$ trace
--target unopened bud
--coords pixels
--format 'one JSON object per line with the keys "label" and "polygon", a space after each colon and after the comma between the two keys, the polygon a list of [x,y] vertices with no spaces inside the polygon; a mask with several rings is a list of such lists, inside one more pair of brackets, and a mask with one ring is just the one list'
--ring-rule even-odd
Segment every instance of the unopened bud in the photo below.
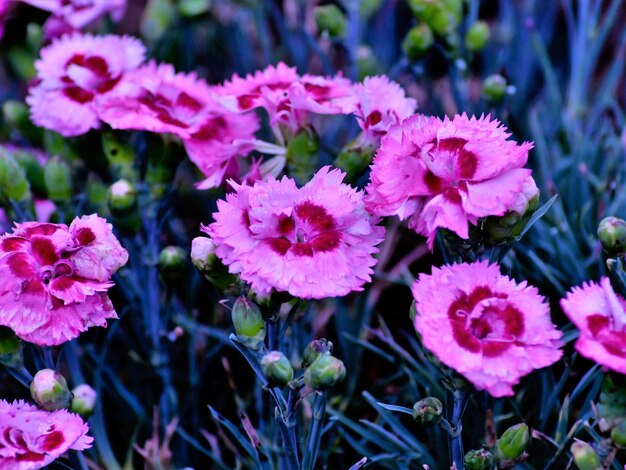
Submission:
{"label": "unopened bud", "polygon": [[23,364],[22,346],[19,339],[11,329],[0,325],[0,363],[11,368],[20,368]]}
{"label": "unopened bud", "polygon": [[498,102],[502,100],[507,93],[507,81],[502,75],[498,74],[492,74],[487,77],[483,80],[482,89],[483,97],[487,100],[493,102]]}
{"label": "unopened bud", "polygon": [[20,132],[23,136],[32,141],[39,141],[42,139],[43,133],[42,129],[34,125],[30,119],[28,106],[21,101],[15,100],[6,100],[2,106],[2,111],[5,119],[8,124],[15,129]]}
{"label": "unopened bud", "polygon": [[61,374],[51,369],[42,369],[36,373],[30,385],[31,396],[37,403],[40,407],[48,411],[53,411],[58,409],[69,408],[72,397],[72,393],[70,392],[65,379]]}
{"label": "unopened bud", "polygon": [[420,23],[409,30],[402,43],[402,47],[405,53],[410,60],[417,60],[423,57],[431,46],[434,44],[434,36],[430,27],[425,23]]}
{"label": "unopened bud", "polygon": [[618,255],[623,254],[626,250],[626,220],[611,216],[605,218],[600,222],[597,230],[597,234],[604,250],[610,255]]}
{"label": "unopened bud", "polygon": [[333,343],[323,338],[311,341],[306,347],[303,353],[302,367],[305,368],[312,364],[320,355],[327,354],[332,354],[333,347]]}
{"label": "unopened bud", "polygon": [[443,406],[440,400],[434,397],[427,397],[416,402],[413,407],[413,419],[420,424],[430,426],[438,424],[442,420]]}
{"label": "unopened bud", "polygon": [[462,0],[409,0],[409,5],[413,13],[417,18],[426,23],[432,28],[435,33],[443,36],[453,32],[459,24],[462,16]]}
{"label": "unopened bud", "polygon": [[187,252],[183,248],[176,246],[167,246],[161,250],[159,255],[158,264],[161,275],[170,280],[181,278],[187,264],[188,256]]}
{"label": "unopened bud", "polygon": [[72,173],[69,165],[60,158],[56,157],[49,160],[44,167],[44,179],[49,199],[56,203],[57,202],[68,202],[72,196],[73,192],[72,181]]}
{"label": "unopened bud", "polygon": [[529,427],[524,423],[520,423],[507,429],[498,440],[496,446],[495,454],[498,459],[511,460],[517,459],[519,457],[524,453],[530,439]]}
{"label": "unopened bud", "polygon": [[622,419],[611,431],[611,438],[614,442],[616,444],[621,447],[626,447],[626,419]]}
{"label": "unopened bud", "polygon": [[197,237],[192,240],[191,257],[192,262],[197,269],[204,274],[210,273],[211,269],[214,264],[217,257],[215,253],[215,245],[210,237]]}
{"label": "unopened bud", "polygon": [[577,440],[572,445],[570,449],[574,459],[574,461],[579,470],[601,470],[604,468],[596,452],[591,445],[585,442]]}
{"label": "unopened bud", "polygon": [[268,382],[268,386],[273,387],[285,387],[293,378],[294,372],[290,362],[286,356],[281,351],[271,351],[264,355],[261,361],[261,368],[264,375]]}
{"label": "unopened bud", "polygon": [[346,32],[346,19],[344,14],[335,4],[329,4],[327,5],[319,6],[314,9],[314,13],[316,24],[318,31],[327,32],[330,37],[335,38],[343,37]]}
{"label": "unopened bud", "polygon": [[346,374],[346,370],[342,361],[329,354],[321,354],[312,364],[307,367],[304,374],[304,380],[305,384],[317,390],[325,390],[334,386],[343,380]]}
{"label": "unopened bud", "polygon": [[493,454],[487,449],[482,448],[480,449],[471,450],[464,455],[465,470],[490,470],[493,466],[495,460]]}
{"label": "unopened bud", "polygon": [[266,335],[265,322],[259,307],[251,300],[244,296],[240,296],[235,302],[231,312],[234,328],[240,342],[250,349],[257,350],[263,343]]}
{"label": "unopened bud", "polygon": [[484,21],[475,21],[468,30],[465,37],[465,44],[467,49],[472,52],[477,52],[484,48],[490,37],[490,29],[488,23]]}
{"label": "unopened bud", "polygon": [[333,165],[345,171],[347,175],[346,181],[355,181],[364,172],[371,163],[374,152],[374,148],[368,145],[364,147],[358,146],[348,146],[343,148]]}
{"label": "unopened bud", "polygon": [[17,202],[22,202],[30,200],[31,196],[30,186],[24,171],[13,157],[4,149],[0,147],[0,198],[4,197],[9,198]]}
{"label": "unopened bud", "polygon": [[84,418],[89,417],[93,412],[95,408],[97,397],[96,391],[88,384],[80,384],[72,390],[73,398],[71,402],[70,409],[73,412],[77,413]]}
{"label": "unopened bud", "polygon": [[134,186],[126,180],[121,179],[110,186],[107,192],[107,203],[112,214],[119,215],[126,214],[136,207],[137,203],[137,195]]}
{"label": "unopened bud", "polygon": [[287,165],[289,172],[298,182],[303,183],[309,180],[316,168],[318,157],[319,144],[317,136],[312,132],[306,129],[301,129],[289,142],[287,146]]}

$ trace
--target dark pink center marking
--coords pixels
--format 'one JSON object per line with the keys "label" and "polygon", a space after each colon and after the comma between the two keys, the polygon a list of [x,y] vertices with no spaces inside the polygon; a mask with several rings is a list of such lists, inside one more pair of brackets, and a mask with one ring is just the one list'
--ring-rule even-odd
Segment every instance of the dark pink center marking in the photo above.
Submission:
{"label": "dark pink center marking", "polygon": [[93,77],[93,82],[86,90],[85,85],[80,85],[74,82],[72,78],[66,75],[61,78],[61,81],[67,84],[63,91],[66,96],[72,100],[83,104],[92,101],[97,93],[106,93],[115,87],[121,79],[121,75],[113,76],[109,69],[108,64],[105,59],[99,56],[89,56],[87,57],[83,54],[75,54],[65,63],[65,69],[73,65],[80,67],[89,71]]}
{"label": "dark pink center marking", "polygon": [[456,167],[458,172],[457,176],[461,179],[468,179],[474,176],[477,166],[477,158],[475,154],[465,149],[465,146],[467,142],[465,139],[455,137],[451,137],[431,142],[441,151],[443,151],[456,154]]}

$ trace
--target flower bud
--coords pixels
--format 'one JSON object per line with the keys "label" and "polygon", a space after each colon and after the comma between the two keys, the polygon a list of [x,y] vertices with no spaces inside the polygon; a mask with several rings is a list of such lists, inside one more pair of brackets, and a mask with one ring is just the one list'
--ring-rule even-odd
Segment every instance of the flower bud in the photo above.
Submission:
{"label": "flower bud", "polygon": [[319,6],[314,9],[315,20],[318,31],[323,32],[327,32],[331,38],[339,38],[344,36],[346,32],[346,18],[342,11],[335,4],[326,4],[328,5]]}
{"label": "flower bud", "polygon": [[30,119],[28,106],[21,101],[15,100],[6,100],[2,106],[2,110],[4,118],[9,125],[18,131],[29,140],[34,141],[39,141],[42,139],[43,133],[42,129],[34,125]]}
{"label": "flower bud", "polygon": [[596,452],[591,445],[585,442],[577,440],[572,445],[570,448],[575,463],[579,470],[601,470],[604,468]]}
{"label": "flower bud", "polygon": [[183,274],[187,264],[188,256],[187,252],[183,248],[176,246],[167,246],[161,250],[158,261],[158,265],[161,275],[168,281],[179,279]]}
{"label": "flower bud", "polygon": [[107,192],[107,203],[112,214],[117,215],[126,214],[137,206],[137,195],[134,186],[126,180],[121,179],[110,186]]}
{"label": "flower bud", "polygon": [[507,81],[502,75],[498,74],[492,74],[487,77],[483,80],[482,89],[483,97],[487,100],[493,102],[498,102],[502,100],[505,96],[507,92]]}
{"label": "flower bud", "polygon": [[0,326],[0,363],[11,368],[20,368],[23,364],[23,359],[21,343],[19,339],[9,327]]}
{"label": "flower bud", "polygon": [[599,224],[597,231],[597,235],[601,243],[603,249],[611,256],[623,254],[626,250],[626,220],[611,216],[603,219]]}
{"label": "flower bud", "polygon": [[495,459],[492,453],[488,449],[482,448],[480,449],[471,450],[465,454],[464,459],[465,466],[466,470],[489,470],[493,467]]}
{"label": "flower bud", "polygon": [[211,7],[211,0],[181,0],[178,5],[178,9],[182,16],[190,18],[196,17],[205,14],[209,12]]}
{"label": "flower bud", "polygon": [[442,420],[443,407],[441,401],[434,397],[427,397],[416,402],[413,407],[413,419],[420,424],[430,426],[438,424]]}
{"label": "flower bud", "polygon": [[616,444],[621,447],[626,447],[626,419],[622,419],[611,431],[611,438],[614,442]]}
{"label": "flower bud", "polygon": [[357,145],[348,145],[342,149],[340,153],[333,163],[333,165],[345,171],[347,175],[346,181],[355,181],[364,172],[371,163],[375,148],[368,145],[364,147]]}
{"label": "flower bud", "polygon": [[498,459],[505,460],[514,460],[521,456],[524,452],[530,439],[529,427],[524,423],[520,423],[509,428],[503,433],[496,443],[496,447],[495,454]]}
{"label": "flower bud", "polygon": [[334,386],[345,378],[346,370],[342,361],[329,354],[322,354],[305,370],[304,377],[305,384],[317,390],[325,390]]}
{"label": "flower bud", "polygon": [[234,328],[240,342],[250,349],[257,350],[263,343],[266,335],[265,322],[259,307],[251,300],[244,296],[239,296],[235,302],[231,312]]}
{"label": "flower bud", "polygon": [[49,199],[56,203],[59,202],[68,202],[72,196],[73,192],[72,181],[72,173],[69,165],[60,158],[56,157],[49,160],[44,167],[44,179]]}
{"label": "flower bud", "polygon": [[210,237],[197,237],[192,240],[191,257],[192,262],[197,269],[204,274],[209,273],[217,258],[215,251],[215,245]]}
{"label": "flower bud", "polygon": [[475,21],[468,30],[465,37],[465,44],[467,49],[472,52],[477,52],[484,48],[489,39],[490,35],[490,29],[488,23],[484,21]]}
{"label": "flower bud", "polygon": [[264,375],[268,382],[268,386],[273,387],[285,387],[293,378],[294,372],[290,362],[286,356],[281,351],[270,351],[261,358],[261,368]]}
{"label": "flower bud", "polygon": [[72,412],[77,413],[84,418],[88,418],[94,411],[97,398],[97,393],[89,384],[80,384],[72,390],[73,398],[71,402],[70,409]]}
{"label": "flower bud", "polygon": [[326,338],[322,338],[318,340],[313,340],[308,344],[304,350],[303,355],[302,367],[305,368],[312,364],[320,355],[327,354],[332,354],[333,347],[333,343],[325,339]]}
{"label": "flower bud", "polygon": [[51,369],[42,369],[36,373],[30,385],[31,396],[37,403],[40,407],[48,411],[52,411],[64,408],[69,408],[72,398],[72,394],[69,390],[65,378],[57,372]]}
{"label": "flower bud", "polygon": [[430,27],[425,23],[420,23],[409,30],[402,43],[403,50],[410,60],[417,60],[423,57],[434,42],[434,36]]}
{"label": "flower bud", "polygon": [[0,198],[9,198],[17,202],[24,202],[30,200],[32,196],[29,183],[27,179],[24,171],[13,157],[4,149],[0,147]]}
{"label": "flower bud", "polygon": [[452,32],[456,29],[460,22],[462,14],[462,0],[409,0],[408,3],[414,15],[420,20],[428,24],[436,34],[443,36]]}
{"label": "flower bud", "polygon": [[315,170],[317,165],[319,144],[317,137],[314,133],[306,129],[301,129],[289,142],[287,146],[287,166],[290,174],[300,183],[304,183],[309,180]]}

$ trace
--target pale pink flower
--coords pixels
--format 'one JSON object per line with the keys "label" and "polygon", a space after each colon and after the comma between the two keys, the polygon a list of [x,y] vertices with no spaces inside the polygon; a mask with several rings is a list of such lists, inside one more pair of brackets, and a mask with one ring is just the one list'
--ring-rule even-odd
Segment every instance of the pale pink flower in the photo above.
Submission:
{"label": "pale pink flower", "polygon": [[53,20],[62,22],[74,29],[80,29],[98,19],[108,14],[116,21],[120,21],[125,12],[127,0],[20,0],[23,2],[43,10],[51,12],[53,15],[48,21]]}
{"label": "pale pink flower", "polygon": [[326,77],[310,75],[299,76],[294,67],[289,67],[282,62],[274,66],[270,66],[244,78],[234,75],[231,80],[224,83],[220,90],[220,101],[228,108],[236,112],[243,112],[260,107],[264,108],[269,115],[270,125],[284,124],[292,131],[297,132],[303,126],[308,125],[311,113],[320,114],[344,114],[346,104],[342,101],[349,97],[352,90],[352,85],[350,81],[340,76]]}
{"label": "pale pink flower", "polygon": [[98,36],[73,34],[64,36],[41,51],[41,59],[35,63],[38,83],[32,87],[26,101],[31,106],[31,118],[35,124],[55,131],[65,136],[75,136],[100,127],[100,123],[94,104],[100,97],[112,92],[125,74],[139,66],[144,60],[145,48],[137,39],[126,36]]}
{"label": "pale pink flower", "polygon": [[79,416],[66,410],[59,410],[51,412],[42,410],[21,400],[10,403],[0,398],[0,470],[33,470],[47,466],[69,450],[82,451],[91,447],[94,438],[87,435],[89,427]]}
{"label": "pale pink flower", "polygon": [[8,326],[22,339],[40,345],[56,345],[72,339],[93,326],[106,326],[108,318],[118,318],[106,292],[113,284],[110,280],[111,275],[127,262],[128,256],[112,233],[112,226],[95,214],[75,219],[70,225],[30,222],[17,224],[13,231],[0,237],[0,276],[6,280],[0,286],[0,325]]}
{"label": "pale pink flower", "polygon": [[321,298],[345,295],[352,291],[362,290],[362,285],[371,280],[372,266],[377,262],[372,255],[378,251],[375,246],[383,240],[384,228],[375,225],[377,220],[365,212],[361,192],[341,182],[346,174],[323,166],[305,186],[299,189],[293,180],[287,177],[277,180],[271,177],[266,181],[258,181],[252,186],[233,185],[236,191],[218,202],[218,212],[214,213],[215,222],[201,229],[211,236],[216,246],[216,254],[229,268],[230,272],[237,273],[260,295],[268,295],[272,290],[285,291],[300,298]]}
{"label": "pale pink flower", "polygon": [[166,64],[157,65],[153,62],[126,76],[114,94],[102,99],[97,106],[100,118],[114,128],[144,130],[160,133],[172,133],[181,138],[191,159],[208,178],[198,186],[202,189],[219,186],[226,176],[238,177],[238,163],[235,157],[247,155],[253,148],[254,135],[259,126],[257,117],[253,114],[237,114],[229,111],[215,100],[216,91],[194,74],[176,73],[172,65]]}
{"label": "pale pink flower", "polygon": [[513,280],[500,274],[497,264],[490,265],[485,261],[469,264],[455,264],[433,269],[431,275],[422,274],[412,287],[417,315],[414,324],[424,346],[442,362],[467,378],[478,390],[484,390],[496,397],[515,395],[512,387],[522,378],[534,370],[549,366],[561,358],[561,332],[551,323],[549,306],[543,297],[538,294],[537,289],[523,282],[518,284]]}
{"label": "pale pink flower", "polygon": [[580,354],[599,363],[608,368],[626,375],[626,300],[619,295],[615,293],[608,278],[602,277],[599,283],[588,282],[579,287],[574,287],[560,303],[564,312],[581,332],[574,346]]}
{"label": "pale pink flower", "polygon": [[503,216],[517,202],[531,174],[531,170],[522,168],[532,147],[531,143],[518,144],[508,139],[510,135],[500,122],[489,117],[469,118],[464,114],[451,119],[416,115],[391,128],[383,138],[372,165],[371,180],[367,188],[366,204],[373,213],[379,215],[397,215],[402,219],[409,218],[409,226],[417,232],[427,237],[431,249],[438,227],[449,229],[462,238],[469,238],[469,224],[477,225],[479,219],[489,216]]}
{"label": "pale pink flower", "polygon": [[362,143],[377,146],[381,137],[385,135],[391,126],[399,123],[414,114],[417,104],[415,99],[407,97],[403,88],[397,83],[384,76],[365,77],[363,83],[354,84],[351,97],[345,101],[345,111],[354,113],[363,132],[366,142]]}

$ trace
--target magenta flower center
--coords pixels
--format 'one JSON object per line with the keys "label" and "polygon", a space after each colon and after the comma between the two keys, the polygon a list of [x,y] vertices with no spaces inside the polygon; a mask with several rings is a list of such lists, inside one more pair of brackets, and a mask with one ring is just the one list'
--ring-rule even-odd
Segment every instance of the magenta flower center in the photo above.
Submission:
{"label": "magenta flower center", "polygon": [[141,98],[139,98],[139,102],[155,113],[157,118],[163,123],[176,126],[182,128],[188,128],[194,117],[202,110],[203,106],[201,102],[184,92],[182,92],[177,88],[162,84],[154,94],[146,90]]}
{"label": "magenta flower center", "polygon": [[113,76],[105,59],[97,55],[91,56],[86,56],[83,54],[76,54],[69,59],[65,65],[65,74],[60,80],[67,85],[63,90],[64,94],[72,100],[81,103],[91,102],[97,94],[106,93],[115,87],[121,78],[121,75]]}
{"label": "magenta flower center", "polygon": [[474,153],[465,149],[468,140],[456,137],[452,137],[430,142],[433,146],[426,161],[428,169],[424,176],[424,182],[433,195],[441,193],[452,202],[460,202],[459,190],[466,191],[465,181],[472,178],[476,172],[478,159]]}
{"label": "magenta flower center", "polygon": [[266,239],[269,246],[279,255],[284,256],[289,252],[297,256],[311,257],[316,253],[326,252],[334,250],[339,246],[341,239],[341,234],[337,229],[337,224],[334,218],[326,209],[308,201],[303,203],[296,205],[291,216],[283,215],[279,217],[275,228],[276,236]]}
{"label": "magenta flower center", "polygon": [[620,331],[616,328],[612,319],[604,315],[597,313],[587,316],[587,326],[593,338],[597,340],[604,348],[608,352],[619,357],[624,357],[626,354],[626,331]]}
{"label": "magenta flower center", "polygon": [[486,286],[478,286],[469,294],[462,293],[449,307],[448,314],[454,338],[459,346],[473,353],[481,353],[488,357],[498,356],[507,350],[510,346],[515,344],[518,339],[524,332],[525,327],[522,313],[509,302],[506,294],[494,293]]}

